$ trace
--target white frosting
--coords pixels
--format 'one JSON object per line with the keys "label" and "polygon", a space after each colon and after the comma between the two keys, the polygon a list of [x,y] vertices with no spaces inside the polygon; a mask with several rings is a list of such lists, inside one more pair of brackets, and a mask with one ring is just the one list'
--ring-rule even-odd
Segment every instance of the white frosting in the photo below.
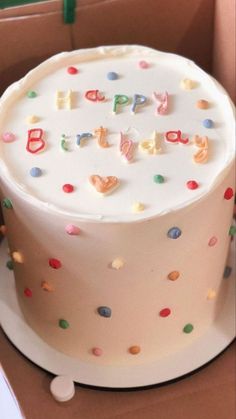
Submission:
{"label": "white frosting", "polygon": [[[149,218],[187,205],[202,197],[215,185],[219,182],[234,156],[234,122],[233,108],[225,92],[215,81],[192,62],[176,55],[158,52],[145,47],[128,46],[124,47],[106,47],[59,54],[46,61],[28,74],[24,79],[10,87],[2,97],[0,105],[0,136],[7,131],[15,134],[16,140],[11,143],[0,142],[0,166],[1,176],[14,188],[20,190],[25,198],[34,204],[46,207],[52,211],[57,211],[84,219],[110,221],[134,221]],[[94,174],[105,176],[116,176],[120,182],[119,187],[107,196],[100,196],[89,183],[89,176]],[[44,138],[47,146],[41,153],[31,154],[26,149],[27,131],[33,128],[42,128],[45,132]],[[107,128],[110,148],[102,148],[98,146],[96,137],[86,140],[83,147],[76,146],[76,135],[85,132],[92,132],[101,126]],[[193,162],[193,156],[197,149],[192,140],[195,134],[209,137],[209,158],[206,164],[197,164]],[[133,162],[127,164],[119,153],[120,132],[128,132],[128,137],[134,140],[136,145]],[[138,145],[142,140],[150,139],[154,130],[158,132],[162,150],[161,154],[151,155],[140,150]],[[73,109],[55,109],[55,95],[57,90],[65,92],[73,90]],[[171,96],[168,115],[158,115],[156,111],[158,105],[153,96],[153,92],[162,93],[166,91]],[[164,133],[172,130],[181,130],[184,138],[188,137],[192,141],[187,145],[166,143]],[[131,99],[129,104],[119,108],[117,114],[112,114],[114,94],[125,94]],[[90,102],[85,97],[85,91],[98,88],[105,96],[106,100],[102,102]],[[147,97],[147,103],[137,108],[137,112],[133,115],[131,111],[133,94],[140,94]],[[181,88],[181,81],[186,78],[196,81],[196,87],[189,91]],[[202,98],[210,102],[210,109],[203,110],[196,108],[196,102]],[[29,175],[31,167],[40,167],[44,174],[37,179]],[[60,142],[63,133],[67,136],[69,151],[61,151]],[[185,186],[188,180],[196,180],[199,184],[199,188],[191,191]],[[66,194],[62,189],[62,185],[70,182],[75,188],[74,193]],[[136,201],[144,204],[144,211],[134,213],[131,208]],[[166,181],[162,184],[156,184],[153,180],[154,174],[162,174]],[[206,118],[214,120],[214,127],[210,129],[203,127],[202,122]],[[78,68],[78,74],[70,75],[66,70],[70,64]],[[39,117],[39,121],[34,124],[27,123],[27,118],[30,114]],[[107,72],[115,71],[119,76],[117,80],[108,80]],[[150,64],[148,69],[139,68],[139,61],[144,59]],[[37,91],[37,97],[33,99],[26,97],[29,90]]]}

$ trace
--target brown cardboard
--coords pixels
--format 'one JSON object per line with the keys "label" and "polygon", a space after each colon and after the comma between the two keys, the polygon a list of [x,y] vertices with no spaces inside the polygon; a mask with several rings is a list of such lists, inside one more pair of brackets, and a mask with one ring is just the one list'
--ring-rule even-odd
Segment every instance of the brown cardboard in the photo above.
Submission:
{"label": "brown cardboard", "polygon": [[[76,21],[74,25],[63,25],[62,1],[55,0],[0,11],[0,92],[40,62],[55,53],[67,50],[111,44],[132,43],[147,45],[162,50],[182,54],[194,60],[207,71],[213,73],[235,100],[235,0],[146,0],[77,0]],[[100,390],[90,390],[77,386],[75,398],[69,402],[62,404],[55,402],[48,391],[52,375],[39,368],[30,362],[13,347],[4,334],[0,331],[0,359],[22,407],[27,419],[70,418],[97,419],[235,419],[236,393],[235,367],[236,365],[235,344],[230,346],[223,354],[206,367],[185,379],[161,387],[139,392],[104,392]]]}

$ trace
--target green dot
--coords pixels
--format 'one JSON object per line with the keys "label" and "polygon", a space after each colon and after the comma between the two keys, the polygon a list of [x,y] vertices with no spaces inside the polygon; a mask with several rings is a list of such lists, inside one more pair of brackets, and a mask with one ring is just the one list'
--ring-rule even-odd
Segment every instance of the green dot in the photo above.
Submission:
{"label": "green dot", "polygon": [[2,202],[2,206],[8,209],[12,209],[13,207],[11,200],[8,198],[4,198]]}
{"label": "green dot", "polygon": [[12,260],[8,260],[6,263],[6,267],[10,270],[13,270],[14,266],[13,261]]}
{"label": "green dot", "polygon": [[158,184],[164,183],[164,177],[162,175],[158,174],[154,175],[153,179],[155,183],[160,183]]}
{"label": "green dot", "polygon": [[61,329],[65,329],[69,328],[69,323],[64,319],[60,319],[59,322],[59,327],[63,328]]}
{"label": "green dot", "polygon": [[29,98],[33,98],[37,97],[37,93],[34,91],[28,91],[27,94],[28,99]]}
{"label": "green dot", "polygon": [[186,324],[183,329],[183,332],[189,334],[187,333],[191,333],[193,331],[194,327],[193,325],[189,323],[190,324]]}
{"label": "green dot", "polygon": [[229,230],[229,234],[230,236],[234,236],[236,233],[236,226],[231,226]]}

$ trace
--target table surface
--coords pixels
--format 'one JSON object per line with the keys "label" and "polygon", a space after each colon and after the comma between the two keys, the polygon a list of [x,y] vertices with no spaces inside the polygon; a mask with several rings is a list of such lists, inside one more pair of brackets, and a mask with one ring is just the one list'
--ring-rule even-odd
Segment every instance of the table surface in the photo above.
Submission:
{"label": "table surface", "polygon": [[0,360],[25,415],[26,419],[135,419],[235,419],[236,415],[236,342],[232,343],[225,351],[208,365],[180,380],[160,386],[138,391],[107,391],[82,387],[76,384],[76,393],[73,399],[64,403],[58,403],[51,396],[49,388],[53,375],[36,366],[19,352],[10,342],[1,329],[0,331]]}

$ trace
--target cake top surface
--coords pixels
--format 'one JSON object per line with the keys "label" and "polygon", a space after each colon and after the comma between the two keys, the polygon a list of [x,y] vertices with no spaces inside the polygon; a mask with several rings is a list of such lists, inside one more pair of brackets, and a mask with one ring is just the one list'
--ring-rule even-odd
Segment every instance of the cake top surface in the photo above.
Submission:
{"label": "cake top surface", "polygon": [[234,116],[233,107],[226,93],[220,85],[191,61],[177,55],[156,51],[149,48],[136,46],[114,46],[75,51],[56,55],[43,63],[7,89],[0,102],[0,166],[1,176],[29,201],[46,209],[93,221],[134,221],[153,217],[185,206],[201,198],[211,190],[231,163],[234,155]]}

